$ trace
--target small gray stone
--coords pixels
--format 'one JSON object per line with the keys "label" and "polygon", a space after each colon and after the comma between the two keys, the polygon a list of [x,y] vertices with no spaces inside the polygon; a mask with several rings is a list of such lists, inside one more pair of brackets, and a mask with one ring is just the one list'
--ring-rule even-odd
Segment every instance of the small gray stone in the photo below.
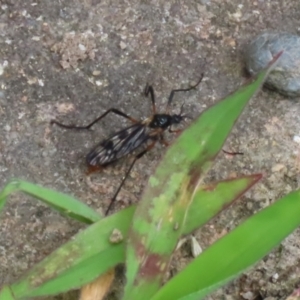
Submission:
{"label": "small gray stone", "polygon": [[300,96],[300,38],[299,36],[286,33],[263,33],[256,37],[249,45],[245,51],[244,55],[245,59],[246,67],[250,74],[253,75],[257,73],[266,66],[276,54],[283,50],[284,52],[277,64],[270,74],[266,82],[266,86],[277,91],[282,94],[289,97],[295,97]]}

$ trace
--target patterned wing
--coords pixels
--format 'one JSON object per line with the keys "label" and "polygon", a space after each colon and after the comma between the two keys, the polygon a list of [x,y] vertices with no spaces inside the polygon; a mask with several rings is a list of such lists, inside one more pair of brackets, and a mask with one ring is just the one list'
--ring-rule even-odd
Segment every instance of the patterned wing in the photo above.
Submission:
{"label": "patterned wing", "polygon": [[133,125],[116,133],[107,139],[102,141],[97,145],[91,151],[87,156],[86,160],[89,165],[94,166],[105,165],[117,160],[133,151],[146,141],[149,137],[147,127],[140,123],[137,123]]}

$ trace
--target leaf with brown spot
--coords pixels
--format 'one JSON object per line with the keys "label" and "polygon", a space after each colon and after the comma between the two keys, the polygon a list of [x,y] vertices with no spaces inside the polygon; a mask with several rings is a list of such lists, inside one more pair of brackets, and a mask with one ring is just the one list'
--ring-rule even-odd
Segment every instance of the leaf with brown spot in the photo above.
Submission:
{"label": "leaf with brown spot", "polygon": [[[151,272],[151,278],[145,270],[143,263],[147,261],[147,257],[156,257],[156,264],[168,266],[173,252],[182,233],[188,217],[188,212],[195,194],[205,175],[210,168],[216,156],[222,147],[234,124],[248,102],[260,87],[268,74],[268,70],[263,70],[257,78],[205,111],[184,131],[167,151],[163,159],[156,169],[154,174],[150,177],[148,185],[145,189],[141,200],[135,212],[132,227],[129,234],[129,239],[126,256],[127,274],[127,283],[125,289],[124,300],[143,299],[150,299],[162,283],[165,269],[161,270],[155,267],[156,273]],[[145,249],[142,257],[138,250],[142,244]],[[272,63],[278,59],[279,54]]]}
{"label": "leaf with brown spot", "polygon": [[[124,241],[126,241],[130,224],[135,208],[136,207],[132,206],[98,222],[86,229],[81,231],[70,241],[58,249],[34,267],[17,282],[10,287],[14,295],[19,298],[56,294],[80,287],[108,271],[112,267],[125,261],[125,242],[116,245],[109,242],[112,233],[117,227],[121,230]],[[260,178],[259,174],[238,179],[231,179],[231,180],[203,186],[195,194],[195,199],[192,203],[188,214],[187,221],[183,230],[183,234],[187,234],[203,224],[221,210],[223,206],[228,205],[231,200],[249,188]],[[33,184],[29,185],[22,189],[25,185],[22,184],[18,186],[23,192],[31,194],[35,192],[39,193],[38,198],[48,197],[44,193],[48,189],[32,189]],[[12,185],[8,184],[4,190],[5,197],[14,192],[16,187],[15,180]],[[141,242],[138,248],[139,256],[146,255],[147,250]],[[63,202],[65,195],[59,194]],[[146,262],[147,269],[151,259]],[[67,195],[65,199],[70,199]],[[81,213],[76,210],[76,214]],[[161,266],[166,268],[166,264]]]}

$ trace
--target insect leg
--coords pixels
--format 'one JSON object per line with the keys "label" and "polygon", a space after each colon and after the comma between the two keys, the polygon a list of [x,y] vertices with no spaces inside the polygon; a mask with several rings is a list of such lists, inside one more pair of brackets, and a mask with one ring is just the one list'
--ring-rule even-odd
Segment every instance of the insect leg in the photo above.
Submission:
{"label": "insect leg", "polygon": [[135,123],[139,122],[139,121],[131,117],[119,110],[114,108],[111,108],[104,113],[89,124],[85,126],[81,126],[67,125],[60,123],[59,122],[55,120],[51,120],[50,123],[51,124],[55,124],[61,127],[68,129],[89,129],[96,123],[106,116],[107,114],[112,113],[113,113],[128,119],[132,122]]}
{"label": "insect leg", "polygon": [[164,135],[162,134],[160,134],[159,138],[161,139],[159,140],[161,144],[162,144],[167,147],[168,147],[170,143],[167,141],[166,140]]}
{"label": "insect leg", "polygon": [[152,105],[152,109],[154,115],[156,112],[155,96],[153,87],[152,86],[147,84],[144,91],[145,96],[148,97],[149,93],[150,93]]}
{"label": "insect leg", "polygon": [[234,156],[235,155],[242,155],[245,153],[241,152],[230,152],[223,149],[221,150],[226,154]]}
{"label": "insect leg", "polygon": [[126,172],[117,190],[112,198],[110,203],[105,213],[105,215],[106,217],[113,206],[120,191],[130,173],[136,161],[139,159],[149,151],[153,148],[157,140],[154,140],[151,144],[147,146],[147,148],[135,156],[135,157],[130,166]]}
{"label": "insect leg", "polygon": [[177,129],[173,130],[171,127],[167,130],[171,133],[178,133],[178,134],[182,132],[182,129]]}
{"label": "insect leg", "polygon": [[173,99],[175,93],[178,92],[184,92],[189,91],[196,88],[201,82],[204,76],[204,73],[202,73],[200,77],[200,78],[196,84],[188,88],[184,89],[175,89],[171,91],[168,99],[166,110],[167,113],[169,110],[170,105]]}

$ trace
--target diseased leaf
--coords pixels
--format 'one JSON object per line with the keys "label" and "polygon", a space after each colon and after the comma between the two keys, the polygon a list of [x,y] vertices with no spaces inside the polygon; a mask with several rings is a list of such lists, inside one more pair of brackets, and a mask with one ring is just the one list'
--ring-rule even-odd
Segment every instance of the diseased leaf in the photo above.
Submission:
{"label": "diseased leaf", "polygon": [[291,193],[248,219],[231,232],[215,243],[205,251],[157,292],[157,294],[150,300],[162,300],[166,299],[179,300],[200,300],[213,291],[236,277],[243,271],[261,259],[284,239],[288,235],[300,225],[300,190]]}
{"label": "diseased leaf", "polygon": [[263,176],[260,174],[256,174],[254,175],[246,176],[218,182],[207,185],[201,186],[199,188],[195,193],[193,200],[189,209],[187,217],[184,226],[183,234],[187,234],[202,226],[227,207],[232,204],[232,202],[238,198],[256,183]]}
{"label": "diseased leaf", "polygon": [[[58,294],[73,289],[78,288],[96,278],[107,271],[112,267],[125,262],[125,241],[126,241],[130,224],[135,208],[136,207],[132,206],[98,222],[77,234],[73,239],[55,251],[41,262],[33,267],[20,281],[12,285],[12,289],[14,293],[18,298]],[[220,211],[223,206],[228,205],[230,196],[233,199],[252,186],[260,177],[259,174],[242,178],[233,179],[229,181],[220,182],[201,189],[195,194],[196,200],[191,204],[189,221],[183,230],[183,234],[187,234],[205,223],[210,218]],[[109,239],[114,229],[120,229],[123,237],[123,241],[116,245],[109,242]],[[44,196],[43,190],[39,190],[38,199]],[[220,197],[224,192],[230,190],[232,194],[226,192],[225,198]],[[14,192],[14,188],[9,191]],[[218,203],[213,204],[214,200]],[[5,197],[9,196],[8,192]],[[212,193],[212,186],[214,190]],[[81,275],[86,272],[84,276]]]}
{"label": "diseased leaf", "polygon": [[135,212],[132,227],[130,231],[126,257],[127,273],[127,281],[124,298],[125,300],[148,299],[158,290],[162,283],[164,274],[168,267],[173,252],[182,233],[187,216],[188,209],[191,205],[194,194],[207,172],[210,168],[215,157],[221,148],[234,124],[248,102],[265,80],[269,70],[265,70],[258,75],[257,79],[243,87],[234,93],[202,113],[200,117],[191,124],[167,151],[162,161],[158,166],[154,174],[150,177],[148,185],[145,189],[141,200]]}
{"label": "diseased leaf", "polygon": [[125,258],[124,242],[115,243],[110,242],[113,231],[117,228],[125,240],[133,213],[135,207],[130,207],[121,211],[117,214],[112,215],[97,222],[79,233],[69,242],[58,249],[33,268],[18,282],[11,286],[12,291],[17,298],[22,298],[55,294],[79,287],[95,279],[101,274],[107,271],[117,264],[124,262]]}

